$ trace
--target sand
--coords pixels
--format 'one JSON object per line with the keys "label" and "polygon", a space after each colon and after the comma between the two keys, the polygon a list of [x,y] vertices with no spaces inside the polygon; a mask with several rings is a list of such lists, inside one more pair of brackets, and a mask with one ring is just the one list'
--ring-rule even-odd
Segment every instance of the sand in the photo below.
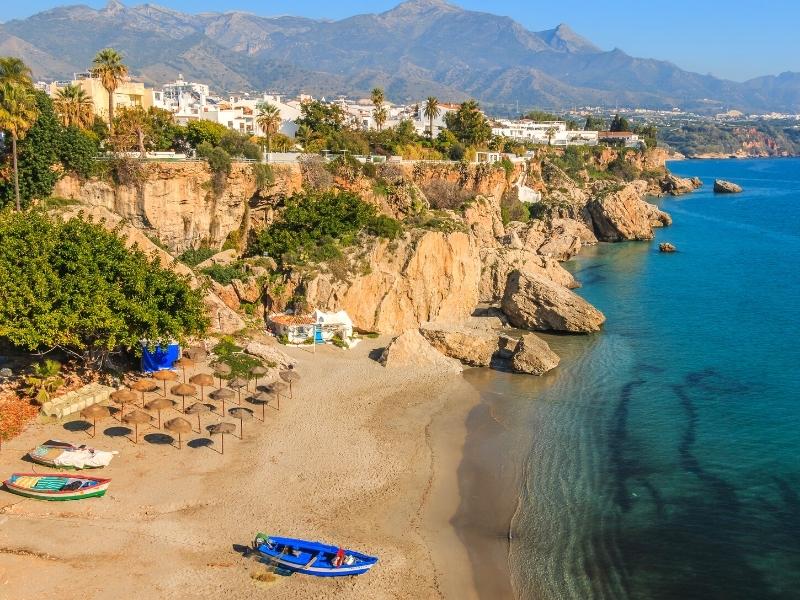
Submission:
{"label": "sand", "polygon": [[[107,497],[67,503],[40,502],[0,491],[0,598],[28,599],[39,598],[249,598],[471,598],[477,597],[468,554],[451,522],[459,507],[457,471],[466,433],[466,416],[479,400],[476,392],[460,375],[444,376],[419,370],[386,370],[368,356],[386,340],[368,340],[348,352],[331,347],[288,349],[302,377],[291,400],[282,401],[280,412],[268,408],[265,422],[245,422],[243,441],[226,435],[224,456],[207,447],[193,448],[141,443],[103,433],[118,424],[111,418],[101,423],[94,441],[85,433],[67,431],[62,424],[35,425],[4,447],[0,456],[0,475],[21,471],[45,472],[50,469],[21,460],[27,450],[50,437],[121,452],[102,474],[113,478]],[[261,564],[236,552],[237,546],[248,546],[258,531],[342,544],[380,557],[380,563],[367,575],[353,578],[269,577]],[[220,418],[203,415],[204,426]]]}

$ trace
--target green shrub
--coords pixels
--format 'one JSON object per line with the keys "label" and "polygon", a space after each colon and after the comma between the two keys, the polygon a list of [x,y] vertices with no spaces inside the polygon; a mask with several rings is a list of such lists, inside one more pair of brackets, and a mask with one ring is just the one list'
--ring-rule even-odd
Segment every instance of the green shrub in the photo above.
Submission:
{"label": "green shrub", "polygon": [[188,249],[178,256],[178,260],[191,267],[194,267],[206,260],[215,254],[215,250],[205,247],[207,248]]}
{"label": "green shrub", "polygon": [[367,231],[372,235],[392,240],[397,238],[402,231],[402,226],[399,221],[391,217],[382,214],[374,217],[367,226]]}
{"label": "green shrub", "polygon": [[[255,357],[244,353],[242,348],[236,344],[235,340],[229,336],[223,336],[218,343],[214,346],[213,351],[217,358],[215,359],[214,364],[222,363],[228,365],[231,369],[230,378],[238,377],[250,379],[250,370],[257,366],[263,366],[262,361]],[[273,363],[267,363],[267,366],[272,367],[277,366]]]}
{"label": "green shrub", "polygon": [[273,170],[271,166],[267,164],[258,163],[252,165],[252,170],[256,184],[256,188],[260,191],[265,191],[274,184],[275,178]]}
{"label": "green shrub", "polygon": [[246,279],[248,275],[242,268],[242,263],[237,261],[237,262],[227,265],[220,265],[216,264],[202,270],[202,272],[210,277],[215,281],[223,285],[228,285],[235,279]]}

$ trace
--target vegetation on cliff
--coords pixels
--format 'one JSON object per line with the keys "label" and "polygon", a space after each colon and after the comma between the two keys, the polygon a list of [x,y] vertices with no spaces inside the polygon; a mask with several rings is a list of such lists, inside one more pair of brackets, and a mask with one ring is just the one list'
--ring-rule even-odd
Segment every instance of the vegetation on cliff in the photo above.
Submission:
{"label": "vegetation on cliff", "polygon": [[4,289],[0,302],[0,339],[27,350],[44,352],[58,348],[79,356],[89,363],[101,367],[110,352],[119,349],[137,350],[142,339],[155,343],[202,333],[208,325],[200,293],[191,289],[186,281],[137,249],[128,249],[121,238],[100,226],[75,217],[65,222],[48,216],[40,210],[18,214],[5,211],[0,214],[0,288]]}

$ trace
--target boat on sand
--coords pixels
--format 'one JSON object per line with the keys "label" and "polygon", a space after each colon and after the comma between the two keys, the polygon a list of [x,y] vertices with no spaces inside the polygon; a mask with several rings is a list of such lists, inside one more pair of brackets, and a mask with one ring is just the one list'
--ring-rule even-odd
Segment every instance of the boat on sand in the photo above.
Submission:
{"label": "boat on sand", "polygon": [[50,440],[29,451],[28,455],[32,461],[51,467],[80,469],[101,468],[108,465],[116,453],[94,449],[84,445],[78,446],[59,440]]}
{"label": "boat on sand", "polygon": [[60,501],[75,500],[103,496],[107,490],[111,480],[93,477],[63,474],[14,473],[4,483],[7,490],[21,496],[43,500]]}
{"label": "boat on sand", "polygon": [[270,536],[259,533],[254,540],[253,549],[259,554],[260,559],[290,573],[299,573],[321,577],[355,576],[365,573],[378,562],[378,558],[355,551],[323,543],[290,538]]}

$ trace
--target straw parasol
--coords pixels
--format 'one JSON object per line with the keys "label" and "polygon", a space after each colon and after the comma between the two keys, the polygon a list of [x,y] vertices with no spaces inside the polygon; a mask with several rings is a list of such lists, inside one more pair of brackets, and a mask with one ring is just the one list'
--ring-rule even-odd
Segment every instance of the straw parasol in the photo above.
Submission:
{"label": "straw parasol", "polygon": [[176,361],[173,366],[181,367],[182,371],[184,383],[186,380],[186,368],[190,368],[195,365],[195,361],[190,358],[186,357],[182,357]]}
{"label": "straw parasol", "polygon": [[262,377],[268,373],[268,369],[262,365],[257,365],[250,370],[250,374],[254,377],[256,388],[257,386],[259,377]]}
{"label": "straw parasol", "polygon": [[225,400],[233,398],[235,394],[232,390],[225,388],[220,388],[210,393],[209,395],[213,400],[222,401],[222,414],[226,413],[225,412]]}
{"label": "straw parasol", "polygon": [[148,423],[152,420],[152,417],[146,412],[140,410],[136,410],[123,416],[123,421],[129,424],[134,424],[135,428],[135,443],[138,443],[138,425]]}
{"label": "straw parasol", "polygon": [[161,411],[169,408],[173,408],[177,404],[175,401],[165,398],[158,398],[151,401],[144,406],[149,410],[156,410],[158,414],[158,428],[161,429]]}
{"label": "straw parasol", "polygon": [[178,377],[176,373],[172,371],[167,369],[162,370],[157,371],[153,374],[153,378],[163,382],[164,388],[164,395],[166,396],[167,391],[166,386],[167,381],[175,381]]}
{"label": "straw parasol", "polygon": [[125,404],[130,403],[135,403],[138,397],[136,393],[129,389],[124,388],[111,393],[110,395],[110,399],[121,406],[121,412],[124,413]]}
{"label": "straw parasol", "polygon": [[240,423],[240,439],[243,439],[243,420],[249,420],[253,418],[253,411],[247,408],[241,407],[236,407],[229,410],[228,413],[233,417],[239,419]]}
{"label": "straw parasol", "polygon": [[170,420],[165,423],[165,429],[178,434],[178,448],[181,449],[181,436],[185,433],[191,433],[193,430],[191,423],[185,419],[178,417]]}
{"label": "straw parasol", "polygon": [[228,386],[236,391],[238,395],[238,401],[241,405],[241,388],[248,388],[248,380],[240,377],[237,377],[232,379],[228,382]]}
{"label": "straw parasol", "polygon": [[252,404],[260,404],[262,408],[262,421],[265,420],[265,407],[272,399],[274,395],[267,392],[260,392],[255,395],[250,397],[249,400]]}
{"label": "straw parasol", "polygon": [[96,435],[96,420],[99,418],[104,418],[110,416],[110,412],[109,407],[96,404],[87,407],[80,411],[80,415],[85,418],[92,420],[93,428],[92,438]]}
{"label": "straw parasol", "polygon": [[212,386],[214,381],[213,376],[207,373],[199,373],[189,378],[189,382],[200,387],[201,389],[201,402],[204,398],[204,387]]}
{"label": "straw parasol", "polygon": [[182,397],[182,411],[185,412],[185,400],[187,396],[194,397],[196,393],[196,389],[194,385],[189,384],[185,383],[182,383],[172,387],[170,391],[174,395]]}
{"label": "straw parasol", "polygon": [[184,352],[184,355],[196,362],[200,362],[206,359],[207,355],[207,351],[204,347],[199,345],[196,345],[191,347]]}
{"label": "straw parasol", "polygon": [[268,390],[274,392],[277,398],[277,409],[280,410],[280,397],[282,392],[288,388],[288,384],[281,382],[274,382],[268,386]]}
{"label": "straw parasol", "polygon": [[235,424],[227,422],[222,422],[220,423],[214,424],[207,427],[207,429],[211,435],[219,434],[222,436],[221,449],[221,453],[224,454],[224,435],[231,434],[235,432]]}
{"label": "straw parasol", "polygon": [[214,370],[215,374],[219,379],[219,384],[222,388],[222,381],[223,377],[226,377],[231,374],[232,370],[231,366],[225,363],[219,363],[214,366]]}
{"label": "straw parasol", "polygon": [[198,433],[201,431],[200,426],[200,416],[202,413],[209,412],[210,410],[209,406],[201,402],[195,402],[185,409],[185,414],[196,414],[198,419]]}
{"label": "straw parasol", "polygon": [[290,395],[293,399],[292,384],[300,380],[300,374],[293,370],[284,370],[279,373],[279,376],[283,381],[288,383]]}
{"label": "straw parasol", "polygon": [[130,387],[134,390],[142,392],[142,402],[144,405],[145,393],[150,392],[157,390],[160,386],[157,381],[151,378],[145,378],[135,381]]}

